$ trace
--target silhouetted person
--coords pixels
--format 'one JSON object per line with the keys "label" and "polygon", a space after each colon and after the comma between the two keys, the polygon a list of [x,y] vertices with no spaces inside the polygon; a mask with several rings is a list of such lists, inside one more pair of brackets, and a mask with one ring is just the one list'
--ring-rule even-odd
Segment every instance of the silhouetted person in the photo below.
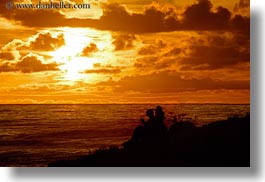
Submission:
{"label": "silhouetted person", "polygon": [[146,117],[147,115],[148,119],[146,122],[142,117],[140,120],[142,124],[135,128],[134,132],[133,133],[132,137],[129,141],[124,143],[124,147],[127,147],[131,145],[135,145],[142,144],[146,142],[153,136],[153,131],[155,128],[156,122],[154,114],[154,112],[152,109],[148,109],[146,112]]}
{"label": "silhouetted person", "polygon": [[165,118],[164,113],[164,112],[161,106],[157,106],[155,110],[155,117],[159,122],[163,122]]}
{"label": "silhouetted person", "polygon": [[141,122],[146,129],[150,129],[154,128],[157,123],[156,122],[153,109],[149,109],[146,111],[146,115],[148,118],[149,119],[145,122],[143,118],[139,119],[141,120]]}
{"label": "silhouetted person", "polygon": [[158,126],[157,127],[157,131],[159,136],[163,136],[165,133],[166,135],[167,129],[164,122],[165,118],[165,114],[161,106],[157,106],[155,110],[155,119],[156,121]]}

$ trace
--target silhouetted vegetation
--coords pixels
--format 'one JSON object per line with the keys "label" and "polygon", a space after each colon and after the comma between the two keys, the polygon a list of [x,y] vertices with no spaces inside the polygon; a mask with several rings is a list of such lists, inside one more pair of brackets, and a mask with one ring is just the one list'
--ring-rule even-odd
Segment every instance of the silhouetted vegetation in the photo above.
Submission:
{"label": "silhouetted vegetation", "polygon": [[[196,127],[192,121],[183,120],[181,116],[176,119],[174,124],[165,132],[161,130],[155,130],[157,136],[153,137],[154,133],[150,132],[148,127],[142,126],[137,137],[133,136],[129,141],[124,143],[122,148],[112,147],[105,149],[100,149],[92,153],[76,159],[52,162],[48,165],[53,167],[60,166],[66,167],[69,166],[93,166],[97,167],[102,166],[144,166],[148,167],[157,166],[229,166],[237,167],[250,166],[250,116],[248,113],[244,118],[235,117],[231,117],[226,120],[216,122],[200,127]],[[154,116],[149,112],[150,120],[144,123],[153,122]],[[158,116],[163,119],[163,114]]]}

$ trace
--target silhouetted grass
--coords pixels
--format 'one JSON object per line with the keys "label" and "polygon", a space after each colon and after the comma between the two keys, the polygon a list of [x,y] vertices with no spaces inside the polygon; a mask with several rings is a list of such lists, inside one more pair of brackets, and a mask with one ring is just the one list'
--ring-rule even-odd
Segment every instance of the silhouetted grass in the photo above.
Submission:
{"label": "silhouetted grass", "polygon": [[94,152],[76,159],[52,162],[49,166],[54,167],[58,166],[65,167],[69,166],[78,167],[92,166],[97,167],[103,166],[107,167],[114,166],[132,166],[136,167],[141,166],[147,167],[160,166],[187,166],[213,166],[246,167],[250,166],[250,117],[248,113],[245,118],[231,117],[226,120],[218,121],[201,127],[197,127],[191,122],[176,122],[169,130],[164,138],[160,141],[149,143],[143,143],[133,144],[122,148],[114,147],[99,149]]}

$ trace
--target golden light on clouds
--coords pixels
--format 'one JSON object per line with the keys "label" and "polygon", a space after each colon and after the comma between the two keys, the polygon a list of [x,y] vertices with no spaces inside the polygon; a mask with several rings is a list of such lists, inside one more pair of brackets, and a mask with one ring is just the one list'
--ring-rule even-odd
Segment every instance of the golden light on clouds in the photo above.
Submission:
{"label": "golden light on clouds", "polygon": [[87,76],[81,73],[83,72],[87,69],[93,69],[93,62],[95,62],[96,61],[92,58],[89,58],[85,60],[82,58],[74,57],[72,58],[68,58],[70,59],[63,63],[63,65],[59,67],[64,73],[65,74],[64,77],[65,80],[69,80],[69,82],[80,81],[89,81]]}
{"label": "golden light on clouds", "polygon": [[[25,103],[29,101],[36,103],[60,103],[64,102],[73,103],[114,103],[175,102],[188,102],[249,103],[249,77],[250,55],[249,0],[229,1],[202,0],[196,1],[163,1],[156,3],[149,1],[120,1],[116,3],[105,1],[92,1],[90,10],[8,10],[1,3],[0,10],[0,29],[1,35],[6,35],[0,41],[0,77],[2,81],[0,89],[0,102],[5,103]],[[69,1],[69,3],[83,3],[88,1]],[[67,101],[61,98],[62,93],[67,97]]]}
{"label": "golden light on clouds", "polygon": [[90,82],[92,81],[98,76],[94,75],[85,74],[86,70],[93,70],[95,64],[103,64],[107,63],[111,58],[113,61],[113,56],[111,47],[111,34],[108,32],[102,32],[86,28],[87,29],[75,28],[63,28],[59,30],[64,34],[65,45],[58,49],[49,53],[53,60],[57,62],[59,66],[59,68],[62,72],[64,74],[62,79],[68,80],[72,85],[75,81],[79,81]]}

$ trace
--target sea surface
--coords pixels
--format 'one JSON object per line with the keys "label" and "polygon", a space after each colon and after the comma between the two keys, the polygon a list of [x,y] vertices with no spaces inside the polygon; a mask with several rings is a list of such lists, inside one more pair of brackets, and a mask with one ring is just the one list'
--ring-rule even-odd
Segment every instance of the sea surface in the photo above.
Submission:
{"label": "sea surface", "polygon": [[[53,161],[72,158],[87,154],[96,149],[111,146],[121,146],[122,143],[129,139],[135,127],[139,125],[141,117],[145,118],[145,111],[150,108],[156,108],[155,104],[104,104],[102,105],[0,105],[0,166],[47,166],[48,163]],[[171,125],[174,115],[185,114],[190,118],[196,118],[196,125],[201,126],[219,120],[223,120],[230,116],[243,116],[250,111],[250,105],[203,104],[169,104],[167,105],[161,105],[166,113],[166,124],[168,127]]]}

